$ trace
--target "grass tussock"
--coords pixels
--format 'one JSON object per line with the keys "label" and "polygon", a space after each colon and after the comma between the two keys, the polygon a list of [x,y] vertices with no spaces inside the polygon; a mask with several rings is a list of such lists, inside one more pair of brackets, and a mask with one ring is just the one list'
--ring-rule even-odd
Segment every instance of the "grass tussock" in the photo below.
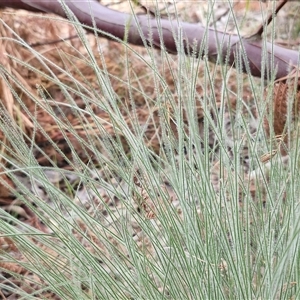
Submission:
{"label": "grass tussock", "polygon": [[288,158],[282,159],[276,145],[264,132],[264,119],[267,109],[261,83],[226,66],[212,64],[182,55],[174,56],[148,48],[143,49],[85,34],[80,24],[72,25],[54,16],[40,16],[8,10],[1,12],[0,96],[2,100],[0,114],[1,163],[0,168],[0,294],[3,299],[14,296],[18,299],[190,299],[297,299],[299,295],[299,223],[298,146],[294,145]]}

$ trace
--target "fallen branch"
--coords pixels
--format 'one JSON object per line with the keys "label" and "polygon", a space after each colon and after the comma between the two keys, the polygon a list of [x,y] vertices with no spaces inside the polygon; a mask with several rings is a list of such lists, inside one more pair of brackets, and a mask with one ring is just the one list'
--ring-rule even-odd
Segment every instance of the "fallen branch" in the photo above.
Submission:
{"label": "fallen branch", "polygon": [[[222,32],[196,24],[181,22],[177,20],[161,19],[154,18],[149,15],[133,15],[116,11],[108,8],[93,0],[77,1],[66,0],[62,2],[58,0],[12,0],[0,3],[0,7],[10,7],[29,10],[36,12],[54,13],[62,17],[67,18],[69,14],[73,14],[82,24],[86,25],[86,29],[94,32],[94,23],[100,31],[99,34],[107,38],[115,37],[118,40],[125,40],[132,44],[144,46],[151,45],[157,48],[164,49],[171,53],[178,53],[179,43],[182,42],[185,54],[193,54],[200,58],[206,55],[211,62],[225,62],[231,66],[236,66],[236,57],[242,57],[241,70],[258,77],[262,76],[269,81],[274,75],[276,80],[286,76],[298,66],[298,51],[287,49],[262,40],[257,38],[242,38],[237,35]],[[263,50],[264,46],[266,50],[266,54],[263,58]],[[265,70],[263,75],[261,69]]]}

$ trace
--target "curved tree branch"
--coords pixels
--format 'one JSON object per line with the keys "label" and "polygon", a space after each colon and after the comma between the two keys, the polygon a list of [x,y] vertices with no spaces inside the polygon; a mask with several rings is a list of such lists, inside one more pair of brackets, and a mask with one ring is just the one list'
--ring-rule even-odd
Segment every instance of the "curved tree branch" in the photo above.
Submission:
{"label": "curved tree branch", "polygon": [[[133,15],[116,11],[108,8],[93,0],[67,0],[63,1],[57,0],[12,0],[10,1],[0,2],[0,7],[10,7],[24,9],[36,12],[54,13],[65,18],[72,12],[77,19],[83,24],[89,26],[88,30],[94,31],[94,23],[101,32],[101,35],[109,38],[110,35],[122,40],[126,37],[126,41],[132,44],[145,46],[146,44],[151,45],[157,48],[164,49],[171,53],[177,53],[179,48],[178,43],[182,42],[185,54],[196,54],[197,57],[207,56],[210,61],[214,62],[218,61],[222,62],[226,61],[228,65],[236,66],[238,59],[242,72],[249,72],[254,76],[262,76],[266,79],[270,79],[271,75],[275,73],[275,80],[286,76],[298,66],[299,55],[298,51],[290,50],[256,38],[242,38],[236,35],[218,31],[212,28],[206,28],[202,25],[183,22],[176,20],[163,19],[154,18],[148,15]],[[265,69],[264,74],[262,74],[262,69]],[[264,67],[261,67],[264,60]]]}

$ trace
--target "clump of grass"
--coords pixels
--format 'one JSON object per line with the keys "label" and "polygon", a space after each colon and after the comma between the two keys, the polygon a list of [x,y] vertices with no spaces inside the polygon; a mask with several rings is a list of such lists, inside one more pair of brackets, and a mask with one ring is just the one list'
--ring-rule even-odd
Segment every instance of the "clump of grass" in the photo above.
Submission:
{"label": "clump of grass", "polygon": [[[246,83],[260,114],[264,115],[265,105],[261,100],[262,89],[253,83],[253,78],[235,73],[225,65],[212,66],[208,62],[179,54],[178,59],[162,51],[156,52],[150,48],[141,53],[123,41],[119,47],[123,57],[122,80],[118,79],[106,63],[105,52],[97,42],[94,49],[84,35],[81,26],[76,24],[81,44],[86,51],[82,55],[71,44],[72,56],[65,52],[59,52],[65,69],[27,45],[18,35],[14,34],[14,40],[24,46],[40,63],[42,69],[13,55],[9,58],[21,68],[27,69],[47,81],[47,88],[39,83],[37,91],[31,90],[4,66],[1,74],[14,98],[14,106],[22,108],[31,130],[3,108],[0,127],[8,143],[3,143],[2,164],[3,171],[14,183],[14,199],[0,211],[0,271],[0,286],[3,297],[14,293],[18,298],[81,299],[252,299],[297,299],[299,295],[299,219],[298,148],[292,149],[287,165],[281,159],[272,159],[268,171],[259,157],[271,148],[270,143],[263,133],[263,121],[255,119],[250,101],[245,103],[243,87]],[[86,78],[82,75],[84,64],[93,76]],[[255,136],[248,123],[257,123]],[[24,94],[32,104],[28,108],[24,104]],[[136,71],[143,67],[148,71],[143,74]],[[42,113],[50,122],[43,122]],[[231,80],[234,76],[235,80],[233,91]],[[132,67],[132,56],[137,65]]]}

